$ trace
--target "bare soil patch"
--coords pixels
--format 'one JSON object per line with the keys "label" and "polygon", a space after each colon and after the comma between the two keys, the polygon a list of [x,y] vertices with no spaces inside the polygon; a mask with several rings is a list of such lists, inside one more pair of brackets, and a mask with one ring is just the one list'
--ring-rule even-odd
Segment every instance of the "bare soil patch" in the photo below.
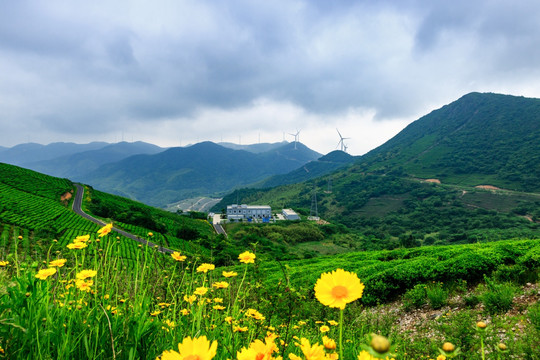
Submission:
{"label": "bare soil patch", "polygon": [[499,188],[491,185],[479,185],[474,187],[476,188],[490,190],[503,190]]}
{"label": "bare soil patch", "polygon": [[63,194],[60,199],[62,201],[69,201],[72,197],[72,192],[67,192]]}
{"label": "bare soil patch", "polygon": [[442,182],[438,179],[426,179],[423,181],[430,183],[442,184],[440,183]]}

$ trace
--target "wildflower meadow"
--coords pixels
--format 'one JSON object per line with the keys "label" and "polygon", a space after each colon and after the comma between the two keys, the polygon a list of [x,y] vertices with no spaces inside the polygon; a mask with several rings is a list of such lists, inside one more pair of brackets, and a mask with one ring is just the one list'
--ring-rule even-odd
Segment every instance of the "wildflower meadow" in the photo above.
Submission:
{"label": "wildflower meadow", "polygon": [[[162,253],[148,245],[140,247],[131,266],[125,266],[114,250],[121,243],[109,224],[93,233],[74,237],[67,246],[53,242],[48,249],[46,260],[36,267],[24,267],[16,262],[2,261],[0,265],[1,292],[0,315],[0,359],[178,359],[200,360],[219,359],[259,360],[274,359],[308,360],[331,359],[494,359],[511,358],[510,346],[498,340],[488,324],[471,320],[460,325],[472,330],[461,333],[469,336],[475,353],[464,353],[459,346],[439,338],[411,344],[406,334],[397,333],[388,319],[366,309],[358,301],[370,290],[355,273],[338,268],[319,274],[318,280],[301,288],[291,286],[285,269],[280,280],[271,284],[265,283],[258,259],[253,249],[238,254],[236,266],[218,267],[195,256],[184,255],[180,252]],[[454,336],[449,329],[448,338]]]}

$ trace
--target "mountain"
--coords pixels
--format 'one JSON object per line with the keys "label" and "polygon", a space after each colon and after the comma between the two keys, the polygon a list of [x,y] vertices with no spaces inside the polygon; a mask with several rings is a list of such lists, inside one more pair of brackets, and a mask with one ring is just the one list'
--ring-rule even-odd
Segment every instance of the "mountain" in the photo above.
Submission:
{"label": "mountain", "polygon": [[388,142],[365,155],[360,162],[365,170],[385,173],[391,171],[402,171],[411,177],[436,178],[442,181],[458,184],[477,185],[488,184],[510,189],[524,191],[540,191],[540,99],[535,99],[488,93],[470,93],[456,101],[415,121]]}
{"label": "mountain", "polygon": [[0,152],[0,162],[16,165],[20,165],[25,163],[38,161],[49,160],[63,156],[74,154],[79,152],[99,149],[110,144],[103,142],[93,142],[86,144],[80,144],[60,142],[56,142],[47,145],[43,145],[35,143],[30,143],[20,144]]}
{"label": "mountain", "polygon": [[218,145],[235,150],[244,150],[249,152],[258,153],[266,152],[283,146],[289,143],[284,141],[277,143],[260,143],[256,144],[242,145],[226,142],[219,142]]}
{"label": "mountain", "polygon": [[53,176],[69,178],[73,180],[78,180],[84,178],[86,174],[93,172],[100,166],[109,163],[119,161],[130,156],[141,154],[155,154],[166,150],[156,145],[138,141],[133,143],[123,142],[108,145],[98,149],[79,152],[74,154],[67,155],[48,160],[24,163],[20,166]]}
{"label": "mountain", "polygon": [[[342,224],[361,233],[372,246],[394,247],[433,243],[472,242],[524,236],[540,236],[540,147],[537,142],[540,137],[540,100],[506,95],[471,93],[415,121],[386,143],[361,157],[352,165],[338,170],[332,174],[333,187],[331,192],[327,192],[327,177],[321,177],[304,182],[268,189],[241,189],[226,196],[212,209],[217,212],[229,203],[266,204],[279,208],[283,206],[291,207],[306,215],[313,212],[313,191],[316,190],[318,215],[329,221]],[[494,190],[495,186],[508,190]]]}
{"label": "mountain", "polygon": [[189,147],[181,148],[172,148],[154,155],[137,155],[112,163],[103,165],[93,172],[83,176],[81,180],[99,189],[141,201],[154,206],[163,206],[189,197],[227,192],[237,187],[253,183],[272,175],[286,173],[297,168],[310,161],[319,158],[320,154],[301,144],[297,144],[297,149],[289,143],[277,148],[257,154],[241,150],[229,149],[211,142],[204,142]]}
{"label": "mountain", "polygon": [[297,183],[305,181],[328,174],[338,169],[348,165],[355,161],[355,157],[339,150],[336,150],[316,160],[310,162],[286,174],[272,176],[253,185],[258,188],[264,188]]}

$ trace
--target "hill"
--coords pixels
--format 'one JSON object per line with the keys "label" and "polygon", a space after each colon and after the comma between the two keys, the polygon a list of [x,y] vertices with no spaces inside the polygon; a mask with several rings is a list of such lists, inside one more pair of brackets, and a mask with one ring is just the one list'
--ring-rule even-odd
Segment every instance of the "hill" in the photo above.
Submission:
{"label": "hill", "polygon": [[399,171],[411,177],[428,178],[436,178],[445,183],[460,184],[473,186],[489,184],[508,189],[531,192],[540,192],[540,147],[537,142],[540,135],[540,99],[536,99],[488,93],[471,93],[450,104],[438,109],[414,122],[386,143],[365,155],[360,162],[363,170],[384,173]]}
{"label": "hill", "polygon": [[252,186],[256,188],[265,188],[297,183],[305,181],[328,174],[338,169],[348,165],[355,161],[354,157],[342,151],[337,150],[328,154],[306,164],[297,169],[282,175],[276,175],[257,183]]}
{"label": "hill", "polygon": [[[292,207],[304,214],[310,213],[314,189],[317,193],[319,215],[329,221],[342,224],[359,232],[364,238],[365,246],[407,247],[430,244],[461,243],[508,238],[518,236],[531,237],[539,236],[540,194],[529,191],[537,191],[540,178],[538,162],[532,164],[531,159],[540,159],[540,147],[533,144],[540,136],[540,100],[501,95],[473,93],[425,116],[410,125],[388,142],[357,160],[353,165],[332,174],[333,188],[331,193],[326,192],[327,178],[317,178],[306,182],[264,190],[242,189],[227,196],[213,208],[218,211],[230,202],[263,203],[279,208],[283,206]],[[475,187],[481,185],[498,185],[522,191],[497,190]],[[522,169],[519,174],[514,169]]]}
{"label": "hill", "polygon": [[76,180],[80,180],[84,178],[86,174],[93,172],[100,166],[109,163],[119,161],[130,156],[141,154],[155,154],[166,150],[156,145],[143,142],[119,142],[121,143],[110,144],[98,149],[83,151],[72,154],[56,157],[53,159],[39,161],[27,162],[20,165],[26,168],[57,177],[64,177]]}
{"label": "hill", "polygon": [[172,148],[158,154],[133,156],[120,161],[102,166],[91,174],[83,175],[82,180],[101,190],[138,200],[151,205],[160,207],[187,198],[203,195],[212,195],[227,192],[236,187],[253,183],[272,175],[286,173],[321,156],[300,143],[295,150],[293,144],[287,144],[262,153],[255,154],[247,151],[229,149],[210,142],[204,142],[185,148]]}
{"label": "hill", "polygon": [[[38,252],[51,245],[52,239],[56,239],[58,246],[65,246],[77,236],[96,232],[100,227],[71,211],[70,203],[76,190],[71,181],[49,176],[26,169],[6,164],[0,162],[0,227],[5,235],[17,233],[24,234],[25,248],[28,254]],[[109,222],[113,221],[117,227],[145,238],[149,232],[155,232],[154,242],[176,250],[208,256],[208,251],[197,243],[211,243],[210,238],[214,238],[214,230],[207,222],[153,208],[130,200],[103,193],[87,188],[83,205],[86,211]],[[127,260],[132,260],[139,248],[137,243],[119,234],[120,245],[115,250],[118,255]],[[4,237],[4,246],[16,245]]]}

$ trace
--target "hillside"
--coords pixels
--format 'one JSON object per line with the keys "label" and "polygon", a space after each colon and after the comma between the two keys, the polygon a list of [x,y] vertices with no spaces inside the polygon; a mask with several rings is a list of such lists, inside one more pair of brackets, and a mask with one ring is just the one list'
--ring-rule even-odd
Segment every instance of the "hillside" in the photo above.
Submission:
{"label": "hillside", "polygon": [[[29,254],[51,244],[52,239],[56,239],[59,246],[65,246],[77,236],[96,231],[99,226],[81,217],[71,210],[71,200],[76,190],[71,181],[49,176],[26,169],[6,164],[0,162],[0,226],[6,234],[15,231],[26,234]],[[214,237],[214,230],[207,222],[153,208],[130,200],[103,193],[87,188],[85,192],[83,207],[86,211],[105,220],[114,222],[115,226],[145,238],[149,232],[156,232],[153,241],[173,249],[206,256],[209,252],[198,243],[209,244]],[[132,259],[138,248],[138,244],[131,240],[120,235],[121,245],[116,250],[118,255],[126,259]]]}
{"label": "hillside", "polygon": [[264,188],[297,183],[305,181],[328,174],[338,169],[348,165],[355,161],[356,158],[342,151],[337,150],[328,154],[306,164],[301,167],[286,174],[280,175],[276,175],[257,183],[252,186],[256,188]]}
{"label": "hillside", "polygon": [[540,148],[538,141],[540,137],[540,99],[535,99],[487,93],[470,93],[452,103],[432,112],[412,123],[388,142],[365,155],[359,163],[364,171],[383,173],[397,171],[412,177],[425,178],[436,178],[445,183],[460,184],[472,186],[488,184],[503,188],[529,192],[540,192]]}
{"label": "hillside", "polygon": [[[357,160],[355,164],[332,174],[333,187],[331,193],[327,192],[327,178],[321,177],[306,182],[264,190],[242,189],[227,196],[213,208],[218,211],[231,202],[268,204],[277,208],[292,207],[305,214],[310,214],[314,189],[317,193],[319,215],[328,221],[343,224],[365,236],[366,246],[406,247],[430,244],[463,243],[522,236],[538,236],[540,229],[540,194],[520,191],[499,191],[474,187],[478,185],[499,185],[509,189],[536,190],[537,186],[530,179],[540,179],[539,162],[531,164],[531,159],[540,159],[540,146],[535,146],[534,139],[540,138],[540,100],[500,95],[473,93],[425,116],[413,123],[385,144]],[[522,172],[511,178],[509,164]]]}
{"label": "hillside", "polygon": [[202,195],[213,195],[229,191],[237,187],[259,181],[271,175],[286,173],[321,156],[300,143],[295,150],[292,143],[258,154],[240,150],[234,150],[209,142],[204,142],[185,148],[172,148],[158,154],[133,156],[120,161],[102,166],[91,174],[85,175],[81,180],[101,190],[138,200],[150,205],[162,207],[182,199]]}

